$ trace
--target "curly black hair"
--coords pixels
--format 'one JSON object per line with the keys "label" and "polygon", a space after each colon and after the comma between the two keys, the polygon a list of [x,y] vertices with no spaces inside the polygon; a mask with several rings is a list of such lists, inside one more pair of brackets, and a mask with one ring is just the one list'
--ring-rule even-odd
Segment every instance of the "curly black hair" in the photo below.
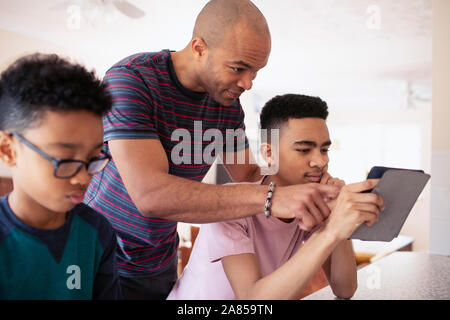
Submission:
{"label": "curly black hair", "polygon": [[22,131],[33,126],[38,125],[45,111],[63,112],[85,110],[101,116],[111,108],[112,100],[101,81],[96,78],[94,71],[88,71],[81,65],[72,63],[54,54],[43,54],[37,53],[19,58],[0,75],[0,130],[7,131]]}
{"label": "curly black hair", "polygon": [[277,95],[266,103],[263,108],[260,115],[260,121],[261,129],[279,129],[287,121],[292,118],[296,119],[312,117],[326,120],[328,115],[328,107],[325,101],[317,97],[308,96],[299,94],[286,94],[284,95]]}

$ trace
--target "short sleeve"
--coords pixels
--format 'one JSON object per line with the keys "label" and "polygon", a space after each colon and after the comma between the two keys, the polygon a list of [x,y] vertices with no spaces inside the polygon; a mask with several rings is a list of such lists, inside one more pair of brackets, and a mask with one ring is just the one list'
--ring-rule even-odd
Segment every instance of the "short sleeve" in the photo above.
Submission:
{"label": "short sleeve", "polygon": [[236,126],[235,126],[233,135],[226,135],[226,145],[230,144],[228,143],[233,143],[233,151],[236,152],[244,150],[248,148],[249,147],[249,143],[246,135],[245,130],[246,129],[244,120],[245,118],[245,114],[239,101],[238,102],[238,103],[240,111],[239,120]]}
{"label": "short sleeve", "polygon": [[214,262],[221,259],[222,257],[232,255],[247,253],[255,253],[253,242],[249,235],[247,225],[245,219],[237,219],[239,220],[234,220],[203,225],[202,228],[206,228],[208,243],[210,261]]}
{"label": "short sleeve", "polygon": [[115,67],[108,70],[103,81],[109,94],[111,95],[113,102],[112,109],[103,117],[104,135],[104,141],[119,139],[145,139],[147,138],[158,139],[158,135],[154,123],[154,100],[149,89],[146,85],[140,74],[129,67]]}

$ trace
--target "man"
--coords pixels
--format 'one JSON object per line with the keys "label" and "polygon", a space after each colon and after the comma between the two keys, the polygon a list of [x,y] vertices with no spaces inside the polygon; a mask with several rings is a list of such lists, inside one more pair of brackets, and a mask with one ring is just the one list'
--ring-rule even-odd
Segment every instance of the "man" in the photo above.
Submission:
{"label": "man", "polygon": [[[108,218],[118,234],[118,263],[124,297],[134,299],[165,299],[177,278],[177,254],[178,240],[175,221],[201,223],[234,219],[257,214],[264,208],[268,192],[266,186],[249,185],[221,186],[200,183],[211,165],[202,155],[208,145],[202,141],[179,141],[172,136],[178,128],[187,131],[194,136],[212,129],[222,133],[230,129],[242,132],[231,140],[237,145],[229,155],[223,154],[224,164],[233,181],[257,181],[260,177],[259,167],[250,161],[251,153],[244,133],[244,113],[239,101],[240,93],[250,89],[258,71],[267,64],[271,46],[270,33],[264,16],[251,1],[225,0],[209,1],[197,17],[192,39],[184,49],[178,52],[166,50],[154,53],[142,53],[123,59],[108,71],[104,80],[114,102],[112,111],[104,117],[105,141],[113,159],[103,173],[94,177],[85,202]],[[324,199],[336,197],[339,188],[325,185],[308,184],[277,188],[270,210],[272,215],[283,218],[298,217],[305,229],[311,229],[330,214]],[[181,153],[173,152],[180,143],[189,148],[183,148]],[[243,153],[247,161],[243,164],[236,163]],[[190,161],[174,161],[179,157],[187,157]]]}

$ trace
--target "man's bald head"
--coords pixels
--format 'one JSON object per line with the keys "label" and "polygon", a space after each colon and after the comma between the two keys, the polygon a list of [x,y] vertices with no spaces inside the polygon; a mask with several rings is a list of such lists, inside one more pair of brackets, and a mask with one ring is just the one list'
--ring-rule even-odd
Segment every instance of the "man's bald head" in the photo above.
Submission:
{"label": "man's bald head", "polygon": [[222,42],[227,33],[231,31],[238,25],[252,31],[257,35],[264,37],[270,37],[269,29],[265,18],[258,8],[250,1],[246,0],[211,0],[206,4],[197,17],[193,33],[193,38],[197,37],[202,38],[205,43],[212,49]]}

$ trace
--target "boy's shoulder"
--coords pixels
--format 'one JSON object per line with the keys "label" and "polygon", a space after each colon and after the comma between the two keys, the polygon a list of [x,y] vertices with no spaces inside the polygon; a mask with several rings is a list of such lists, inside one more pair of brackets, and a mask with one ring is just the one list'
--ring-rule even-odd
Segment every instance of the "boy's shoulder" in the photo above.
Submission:
{"label": "boy's shoulder", "polygon": [[7,195],[0,197],[0,243],[3,239],[13,227],[13,225],[7,215],[7,207],[6,209],[7,203]]}
{"label": "boy's shoulder", "polygon": [[83,203],[79,203],[71,210],[74,214],[80,218],[98,232],[100,240],[108,241],[115,232],[111,225],[108,221],[103,215],[96,211],[94,209]]}

